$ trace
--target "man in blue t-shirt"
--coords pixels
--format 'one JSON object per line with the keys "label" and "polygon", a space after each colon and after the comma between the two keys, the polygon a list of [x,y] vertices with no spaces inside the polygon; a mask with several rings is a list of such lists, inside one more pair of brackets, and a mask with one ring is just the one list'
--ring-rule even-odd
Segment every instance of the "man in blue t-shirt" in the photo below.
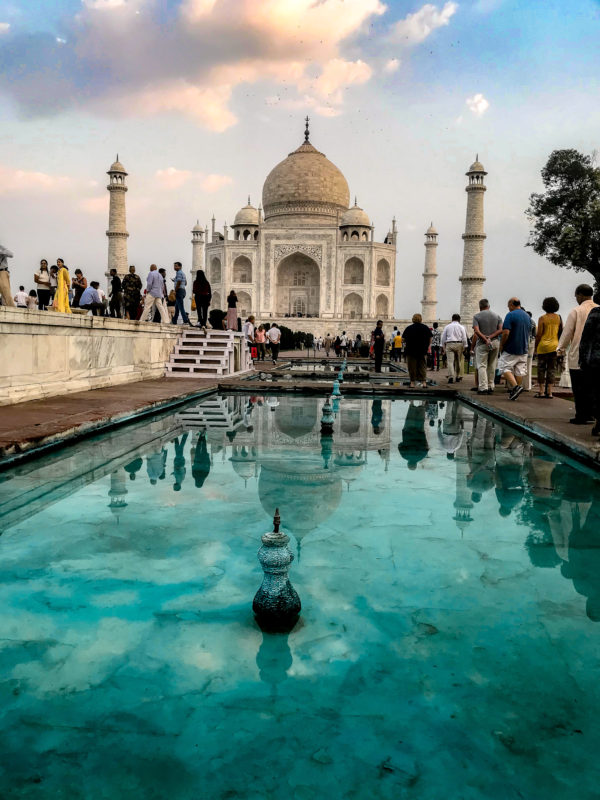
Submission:
{"label": "man in blue t-shirt", "polygon": [[527,362],[528,350],[531,327],[531,320],[529,316],[521,307],[520,300],[514,297],[507,302],[509,311],[504,320],[500,347],[501,355],[498,362],[498,366],[501,375],[510,387],[509,400],[516,400],[524,388],[522,382],[527,373]]}

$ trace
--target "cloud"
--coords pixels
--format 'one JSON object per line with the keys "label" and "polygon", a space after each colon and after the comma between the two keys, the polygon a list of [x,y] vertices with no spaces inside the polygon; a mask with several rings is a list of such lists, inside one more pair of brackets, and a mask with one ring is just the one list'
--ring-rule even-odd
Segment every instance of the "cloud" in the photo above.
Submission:
{"label": "cloud", "polygon": [[387,60],[383,68],[383,72],[387,74],[391,74],[397,71],[401,64],[400,60],[397,58],[392,58]]}
{"label": "cloud", "polygon": [[72,185],[72,179],[66,176],[51,175],[43,172],[22,170],[0,165],[0,194],[18,194],[22,193],[37,194],[60,192]]}
{"label": "cloud", "polygon": [[84,0],[80,12],[64,22],[62,35],[70,44],[61,48],[55,37],[43,33],[13,36],[11,49],[0,47],[0,92],[10,96],[24,115],[52,115],[75,106],[103,114],[119,112],[122,116],[183,113],[208,129],[219,132],[236,123],[236,117],[230,106],[235,90],[243,84],[274,83],[298,93],[296,97],[311,96],[324,113],[339,113],[347,88],[370,80],[372,68],[362,60],[344,60],[341,48],[373,18],[386,12],[380,0],[181,0],[174,5],[168,26],[164,20],[164,4],[159,0]]}
{"label": "cloud", "polygon": [[484,96],[482,93],[478,93],[470,97],[468,97],[465,102],[471,112],[476,116],[482,116],[488,109],[490,105],[489,101]]}
{"label": "cloud", "polygon": [[177,190],[189,182],[193,182],[199,185],[202,190],[208,193],[213,193],[219,190],[225,186],[230,184],[234,181],[231,176],[223,175],[212,173],[208,175],[200,172],[195,172],[188,170],[182,170],[172,167],[164,169],[157,170],[155,174],[155,180],[162,189],[169,190]]}
{"label": "cloud", "polygon": [[455,2],[446,2],[441,10],[436,6],[427,3],[417,11],[409,15],[404,19],[399,21],[393,26],[390,37],[393,41],[410,45],[415,45],[424,41],[435,29],[448,25],[452,16],[456,13],[459,5]]}
{"label": "cloud", "polygon": [[80,206],[83,211],[89,214],[96,215],[107,215],[109,208],[109,201],[108,194],[96,197],[84,198],[81,202]]}
{"label": "cloud", "polygon": [[0,35],[4,33],[7,33],[10,29],[10,23],[2,22],[0,22]]}

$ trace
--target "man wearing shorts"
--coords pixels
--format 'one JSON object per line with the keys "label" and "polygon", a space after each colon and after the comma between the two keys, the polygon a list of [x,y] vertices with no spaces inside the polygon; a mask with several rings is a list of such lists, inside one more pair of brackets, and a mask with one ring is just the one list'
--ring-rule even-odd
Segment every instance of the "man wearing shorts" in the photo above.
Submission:
{"label": "man wearing shorts", "polygon": [[531,323],[529,316],[521,307],[520,300],[514,297],[507,302],[509,311],[504,320],[500,348],[501,354],[497,364],[501,375],[510,387],[509,400],[516,400],[523,390],[522,381],[527,373],[527,362]]}

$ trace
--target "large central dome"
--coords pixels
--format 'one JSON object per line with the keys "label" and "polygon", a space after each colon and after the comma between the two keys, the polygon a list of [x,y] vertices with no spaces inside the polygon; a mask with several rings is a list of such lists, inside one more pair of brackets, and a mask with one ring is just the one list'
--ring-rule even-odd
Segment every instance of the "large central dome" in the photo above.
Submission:
{"label": "large central dome", "polygon": [[319,224],[328,225],[335,224],[338,212],[343,212],[348,209],[350,197],[348,184],[342,172],[307,140],[298,149],[291,153],[269,173],[264,184],[262,198],[265,220],[272,224],[284,226],[308,224]]}

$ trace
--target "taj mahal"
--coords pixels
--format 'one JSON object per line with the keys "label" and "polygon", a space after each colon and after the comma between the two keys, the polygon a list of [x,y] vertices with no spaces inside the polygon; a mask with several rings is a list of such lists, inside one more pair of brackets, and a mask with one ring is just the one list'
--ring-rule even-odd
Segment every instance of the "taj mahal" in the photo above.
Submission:
{"label": "taj mahal", "polygon": [[355,203],[351,207],[349,186],[342,172],[321,152],[310,143],[307,121],[304,142],[271,170],[263,186],[261,207],[255,208],[250,202],[236,213],[231,230],[216,231],[214,218],[211,234],[203,244],[203,229],[195,229],[193,269],[201,267],[204,246],[205,268],[213,290],[213,305],[220,308],[231,286],[235,288],[239,300],[238,307],[243,317],[252,312],[260,319],[294,317],[355,320],[380,317],[385,320],[393,316],[394,279],[396,255],[395,224],[382,243],[375,241],[373,227],[367,213]]}
{"label": "taj mahal", "polygon": [[[394,301],[398,229],[394,218],[383,241],[376,241],[371,220],[355,199],[352,206],[349,185],[339,168],[311,143],[308,117],[302,143],[269,172],[262,188],[262,203],[256,208],[250,201],[235,214],[233,224],[218,229],[213,215],[211,230],[198,223],[192,229],[192,254],[191,275],[204,268],[212,288],[212,308],[226,308],[228,291],[235,289],[241,319],[253,314],[260,320],[278,321],[294,328],[300,327],[316,334],[346,328],[369,335],[377,320],[406,322],[395,318]],[[462,274],[459,279],[461,315],[468,325],[478,307],[484,286],[484,254],[483,205],[486,171],[477,157],[467,172],[467,207]],[[118,158],[108,171],[110,198],[107,277],[111,267],[124,276],[128,267],[125,201],[127,173]],[[425,232],[425,259],[421,305],[423,320],[430,323],[438,319],[436,290],[438,233],[432,223]]]}

